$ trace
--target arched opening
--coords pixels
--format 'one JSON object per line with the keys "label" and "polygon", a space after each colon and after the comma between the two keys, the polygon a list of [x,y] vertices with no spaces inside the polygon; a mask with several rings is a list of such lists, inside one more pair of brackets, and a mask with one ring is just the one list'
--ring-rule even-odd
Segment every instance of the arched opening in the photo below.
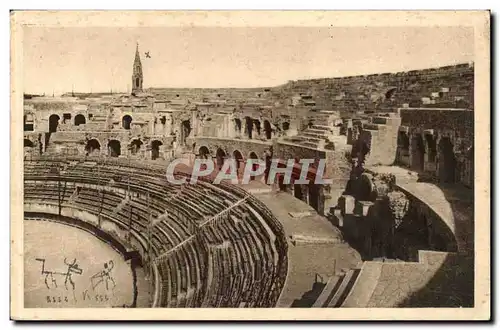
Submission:
{"label": "arched opening", "polygon": [[143,144],[143,142],[139,139],[134,139],[130,144],[130,151],[132,155],[135,155],[140,152],[141,148]]}
{"label": "arched opening", "polygon": [[222,168],[224,161],[226,157],[226,154],[222,149],[218,148],[216,154],[217,168],[220,170]]}
{"label": "arched opening", "polygon": [[28,148],[26,147],[32,148],[34,147],[34,143],[32,141],[28,139],[24,139],[24,148]]}
{"label": "arched opening", "polygon": [[388,100],[392,99],[395,95],[397,90],[397,88],[392,88],[388,90],[385,94],[385,99]]}
{"label": "arched opening", "polygon": [[423,139],[421,134],[415,134],[412,138],[412,144],[411,148],[412,150],[412,156],[411,167],[413,170],[422,171],[424,168],[424,159],[425,149]]}
{"label": "arched opening", "polygon": [[163,144],[162,142],[158,140],[155,140],[151,142],[151,159],[154,160],[158,159],[160,156],[160,146],[164,145]]}
{"label": "arched opening", "polygon": [[117,140],[110,140],[108,143],[108,156],[113,157],[117,157],[121,155],[121,145],[119,141]]}
{"label": "arched opening", "polygon": [[75,126],[78,126],[86,123],[85,115],[84,117],[82,114],[79,114],[75,116],[74,121]]}
{"label": "arched opening", "polygon": [[244,169],[244,161],[243,156],[239,150],[234,150],[233,155],[234,160],[235,158],[238,173],[238,177],[240,177],[240,175]]}
{"label": "arched opening", "polygon": [[198,153],[198,157],[201,159],[207,159],[211,158],[209,149],[205,146],[201,146],[199,149]]}
{"label": "arched opening", "polygon": [[191,127],[190,120],[186,120],[182,122],[181,127],[181,144],[184,145],[186,144],[186,140],[188,136],[189,136],[191,131]]}
{"label": "arched opening", "polygon": [[441,137],[439,144],[439,154],[440,152],[439,161],[439,178],[440,182],[451,183],[455,181],[456,158],[453,149],[453,145],[449,137]]}
{"label": "arched opening", "polygon": [[239,118],[235,118],[234,120],[235,126],[235,130],[238,136],[239,135],[241,134],[241,128],[242,128],[241,126],[242,124],[240,119]]}
{"label": "arched opening", "polygon": [[90,155],[97,151],[97,154],[100,150],[100,146],[101,148],[99,141],[95,139],[92,139],[87,142],[85,149],[87,155]]}
{"label": "arched opening", "polygon": [[271,139],[272,135],[272,130],[270,122],[267,120],[265,120],[264,123],[264,128],[266,139]]}
{"label": "arched opening", "polygon": [[285,131],[289,130],[290,126],[290,123],[288,122],[283,122],[282,125],[282,130]]}
{"label": "arched opening", "polygon": [[261,132],[261,124],[259,120],[255,119],[254,120],[254,125],[257,132],[257,135],[260,136]]}
{"label": "arched opening", "polygon": [[[255,159],[255,160],[259,159],[256,153],[255,152],[251,152],[249,155],[250,160],[251,159]],[[253,165],[252,163],[252,171],[256,171],[258,169],[259,165],[254,163]],[[252,175],[251,177],[250,175],[250,180],[255,180],[256,177]]]}
{"label": "arched opening", "polygon": [[28,114],[24,115],[24,121],[23,119],[24,125],[24,131],[34,131],[34,124],[33,115],[31,114]]}
{"label": "arched opening", "polygon": [[49,117],[49,132],[52,133],[57,132],[57,128],[58,128],[60,118],[58,115],[54,114]]}
{"label": "arched opening", "polygon": [[127,130],[129,130],[131,127],[132,117],[129,115],[124,115],[122,119],[122,127]]}
{"label": "arched opening", "polygon": [[140,86],[140,80],[138,76],[135,81],[136,88],[139,88]]}
{"label": "arched opening", "polygon": [[249,117],[247,117],[249,116],[245,117],[245,122],[246,126],[245,128],[246,132],[245,132],[248,138],[251,139],[252,139],[253,124],[253,120]]}

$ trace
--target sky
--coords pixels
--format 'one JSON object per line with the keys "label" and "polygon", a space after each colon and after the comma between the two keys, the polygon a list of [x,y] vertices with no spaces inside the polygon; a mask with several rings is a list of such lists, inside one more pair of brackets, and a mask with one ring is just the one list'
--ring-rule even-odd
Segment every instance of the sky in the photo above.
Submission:
{"label": "sky", "polygon": [[[54,28],[24,27],[23,67],[24,93],[42,93],[59,95],[65,92],[87,92],[130,91],[136,43],[139,43],[144,77],[144,87],[203,87],[207,88],[242,87],[270,87],[283,84],[290,80],[357,75],[414,70],[470,62],[474,59],[473,29],[462,27],[285,27],[213,27],[75,28]],[[145,51],[150,52],[151,58],[145,58]]]}

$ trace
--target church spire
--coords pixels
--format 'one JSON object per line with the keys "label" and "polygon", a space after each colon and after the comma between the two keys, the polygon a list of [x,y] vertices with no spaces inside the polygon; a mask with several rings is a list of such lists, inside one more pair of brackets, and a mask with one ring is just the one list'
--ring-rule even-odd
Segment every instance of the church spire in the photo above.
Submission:
{"label": "church spire", "polygon": [[142,66],[140,58],[139,49],[139,45],[137,42],[136,47],[136,49],[134,62],[133,66],[132,85],[132,93],[139,92],[141,92],[143,88],[143,79]]}

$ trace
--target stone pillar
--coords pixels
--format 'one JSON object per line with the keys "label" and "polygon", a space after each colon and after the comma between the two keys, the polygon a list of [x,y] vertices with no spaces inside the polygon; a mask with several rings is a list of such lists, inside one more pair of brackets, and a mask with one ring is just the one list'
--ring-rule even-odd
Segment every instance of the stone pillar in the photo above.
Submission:
{"label": "stone pillar", "polygon": [[235,125],[236,125],[234,121],[234,116],[230,115],[232,116],[227,117],[227,137],[231,138],[235,138],[236,134]]}
{"label": "stone pillar", "polygon": [[173,131],[173,122],[172,115],[169,113],[167,113],[164,127],[165,127],[165,131],[164,131],[166,136],[171,136],[171,135]]}
{"label": "stone pillar", "polygon": [[192,110],[191,111],[191,133],[193,137],[197,136],[199,132],[199,124],[197,116],[197,112],[196,108]]}

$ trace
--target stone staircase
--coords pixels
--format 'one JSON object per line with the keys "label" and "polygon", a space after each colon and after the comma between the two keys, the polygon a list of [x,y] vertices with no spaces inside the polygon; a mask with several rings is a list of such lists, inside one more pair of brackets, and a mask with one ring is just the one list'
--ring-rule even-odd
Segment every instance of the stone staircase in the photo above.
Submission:
{"label": "stone staircase", "polygon": [[329,278],[325,286],[313,306],[319,308],[323,307],[332,308],[336,308],[341,307],[344,301],[353,287],[356,280],[360,272],[360,268],[356,268],[352,269],[344,269],[339,273]]}
{"label": "stone staircase", "polygon": [[315,124],[301,132],[297,136],[289,137],[285,138],[285,142],[286,141],[302,145],[309,148],[316,149],[327,149],[332,148],[329,143],[343,138],[340,135],[340,127],[323,125]]}

